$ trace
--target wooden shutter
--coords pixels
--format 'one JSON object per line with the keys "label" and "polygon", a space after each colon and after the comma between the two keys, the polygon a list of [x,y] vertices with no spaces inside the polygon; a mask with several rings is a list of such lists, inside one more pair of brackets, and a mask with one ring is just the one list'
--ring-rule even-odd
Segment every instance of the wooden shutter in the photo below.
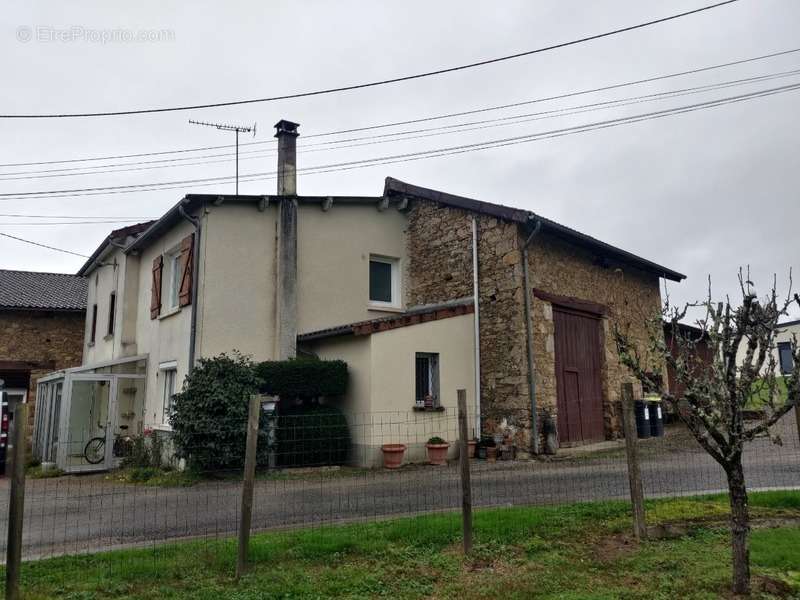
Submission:
{"label": "wooden shutter", "polygon": [[192,300],[192,284],[193,262],[193,248],[194,234],[191,234],[182,240],[180,246],[180,262],[181,272],[179,292],[179,306],[183,307],[191,304]]}
{"label": "wooden shutter", "polygon": [[162,284],[163,256],[159,255],[153,259],[152,270],[151,304],[150,308],[151,319],[154,319],[158,317],[160,313],[162,301]]}

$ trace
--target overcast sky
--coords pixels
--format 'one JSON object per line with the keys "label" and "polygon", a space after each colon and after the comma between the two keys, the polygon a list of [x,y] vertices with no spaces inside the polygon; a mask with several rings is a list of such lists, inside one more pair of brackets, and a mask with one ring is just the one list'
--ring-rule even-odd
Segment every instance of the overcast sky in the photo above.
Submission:
{"label": "overcast sky", "polygon": [[[2,64],[1,114],[123,110],[257,98],[400,76],[505,55],[606,31],[702,6],[711,0],[504,1],[304,2],[35,2],[6,0],[0,16],[0,60]],[[761,292],[776,274],[784,290],[792,265],[799,281],[800,172],[798,90],[741,103],[591,132],[432,159],[299,176],[300,194],[379,195],[386,176],[474,198],[528,209],[689,275],[683,283],[669,285],[673,301],[703,297],[710,274],[717,293],[735,293],[736,269],[748,264]],[[799,47],[800,2],[796,0],[742,0],[731,5],[606,39],[456,73],[363,90],[279,102],[154,115],[81,119],[0,121],[0,164],[146,153],[233,143],[232,135],[188,124],[189,118],[259,125],[256,137],[241,141],[269,142],[280,117],[298,121],[304,135],[524,101],[767,54]],[[348,148],[314,146],[298,155],[300,168],[504,138],[680,106],[799,82],[796,76],[658,101],[437,136]],[[232,161],[109,173],[16,179],[11,174],[23,171],[119,164],[166,158],[205,157],[218,151],[35,166],[0,167],[0,193],[101,187],[233,175]],[[168,190],[62,198],[0,199],[0,213],[108,217],[157,217],[187,192],[233,192],[233,182],[208,186],[186,185]],[[360,134],[387,133],[552,110],[799,69],[800,52],[768,60],[659,82],[442,121]],[[2,217],[0,231],[88,255],[117,224],[21,225],[42,219]],[[0,268],[74,272],[84,260],[0,237]],[[276,163],[269,143],[243,147],[241,173],[273,171]],[[241,193],[275,193],[272,179],[239,184]],[[353,137],[345,135],[305,141],[309,143]]]}

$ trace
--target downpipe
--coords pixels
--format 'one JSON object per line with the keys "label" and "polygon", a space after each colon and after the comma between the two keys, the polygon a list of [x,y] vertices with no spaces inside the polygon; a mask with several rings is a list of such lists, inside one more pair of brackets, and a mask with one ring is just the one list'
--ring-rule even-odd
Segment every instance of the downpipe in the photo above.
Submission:
{"label": "downpipe", "polygon": [[474,369],[475,379],[474,383],[475,389],[475,437],[481,438],[481,372],[479,302],[478,252],[478,227],[476,218],[473,215],[471,220],[472,232],[472,246],[473,280],[474,336]]}
{"label": "downpipe", "polygon": [[199,262],[200,256],[201,230],[201,219],[190,215],[186,211],[183,205],[180,205],[178,209],[181,216],[191,224],[192,224],[195,230],[195,238],[193,246],[192,267],[192,301],[191,308],[188,370],[189,374],[193,370],[195,363],[196,331],[197,318]]}

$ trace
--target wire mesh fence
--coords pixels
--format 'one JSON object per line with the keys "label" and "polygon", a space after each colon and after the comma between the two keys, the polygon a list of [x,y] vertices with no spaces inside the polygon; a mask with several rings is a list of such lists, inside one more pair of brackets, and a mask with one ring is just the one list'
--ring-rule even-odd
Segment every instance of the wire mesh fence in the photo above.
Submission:
{"label": "wire mesh fence", "polygon": [[[240,517],[246,432],[241,426],[223,432],[217,427],[179,439],[164,432],[150,432],[101,451],[114,469],[91,472],[59,474],[26,480],[22,543],[23,561],[128,548],[146,548],[155,562],[177,542],[192,541],[199,556],[210,555],[233,564]],[[326,410],[312,416],[266,415],[259,430],[256,476],[253,485],[251,532],[310,530],[320,532],[337,523],[363,524],[404,516],[459,511],[462,506],[458,413],[450,408],[347,415],[342,419]],[[468,446],[472,505],[477,508],[620,500],[629,499],[628,465],[622,440],[561,449],[553,456],[530,457],[514,431],[498,431],[496,437],[475,439]],[[667,425],[665,436],[639,441],[638,447],[645,498],[708,494],[727,490],[724,472],[679,423]],[[792,412],[772,432],[783,440],[778,446],[767,436],[748,443],[743,460],[749,490],[800,488],[800,440]],[[86,466],[97,458],[91,439],[69,439],[68,464]],[[0,495],[0,555],[5,556],[8,521],[8,481],[2,479]],[[471,439],[474,431],[474,414],[466,415]],[[529,417],[521,413],[507,422],[522,422]]]}

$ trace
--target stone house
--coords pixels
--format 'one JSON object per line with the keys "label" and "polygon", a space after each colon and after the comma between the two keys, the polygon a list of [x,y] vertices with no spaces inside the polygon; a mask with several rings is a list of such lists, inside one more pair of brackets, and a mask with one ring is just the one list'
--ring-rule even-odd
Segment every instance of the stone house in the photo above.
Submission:
{"label": "stone house", "polygon": [[[188,194],[155,223],[142,225],[123,239],[106,239],[79,272],[89,280],[83,366],[74,371],[54,374],[48,382],[64,381],[69,396],[57,427],[63,445],[91,434],[84,413],[91,407],[109,421],[104,435],[139,431],[144,427],[168,430],[170,399],[198,358],[238,350],[260,361],[308,354],[347,361],[351,376],[350,390],[341,402],[351,424],[355,443],[378,457],[381,442],[407,442],[422,446],[420,435],[434,435],[448,409],[456,407],[456,390],[465,389],[471,409],[470,424],[476,435],[512,430],[521,451],[538,451],[543,413],[555,420],[562,443],[585,443],[618,435],[620,424],[614,408],[625,372],[616,359],[610,332],[615,323],[636,328],[660,306],[659,279],[678,281],[685,276],[528,211],[451,195],[387,178],[382,194],[362,197],[297,195],[296,183],[296,124],[283,120],[276,125],[278,142],[278,193],[274,195]],[[403,414],[404,429],[379,435],[367,425],[377,414]],[[61,468],[83,469],[78,445],[61,453]],[[92,335],[104,314],[116,319],[107,336]],[[113,466],[111,455],[98,468]]]}
{"label": "stone house", "polygon": [[[38,378],[56,369],[71,367],[81,364],[86,303],[86,279],[74,275],[8,270],[0,270],[0,379],[4,379],[5,395],[10,402],[26,401],[36,406],[36,382]],[[35,409],[28,412],[30,419],[34,418]]]}

